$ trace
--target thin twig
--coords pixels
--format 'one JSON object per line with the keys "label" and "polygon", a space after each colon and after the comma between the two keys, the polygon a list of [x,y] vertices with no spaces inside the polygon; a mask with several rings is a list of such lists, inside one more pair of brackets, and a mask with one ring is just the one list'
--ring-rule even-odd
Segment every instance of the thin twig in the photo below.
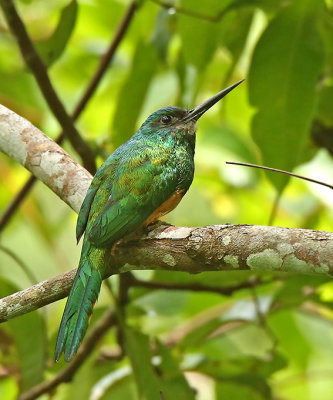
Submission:
{"label": "thin twig", "polygon": [[[90,99],[93,95],[98,85],[110,64],[118,47],[122,40],[134,16],[137,5],[135,1],[132,1],[128,7],[107,50],[101,58],[96,71],[88,85],[82,97],[76,106],[71,116],[73,120],[76,120],[82,112]],[[32,175],[17,194],[1,216],[0,221],[0,232],[3,230],[19,206],[36,182],[36,178]],[[65,137],[64,132],[61,132],[56,141],[60,145]]]}
{"label": "thin twig", "polygon": [[36,385],[25,392],[18,397],[18,400],[32,400],[37,398],[43,394],[49,392],[60,384],[66,382],[70,382],[74,375],[84,362],[87,357],[92,353],[98,342],[105,334],[116,322],[115,313],[111,310],[107,310],[92,329],[90,333],[80,347],[76,356],[71,363],[70,363],[59,373],[53,378]]}
{"label": "thin twig", "polygon": [[94,155],[91,148],[84,140],[76,129],[70,116],[66,111],[49,78],[46,67],[37,52],[16,9],[12,0],[1,0],[1,6],[8,24],[13,34],[16,38],[22,55],[27,65],[33,74],[46,101],[49,107],[60,124],[69,140],[80,156],[86,169],[94,174],[96,170]]}
{"label": "thin twig", "polygon": [[275,172],[282,173],[288,175],[314,183],[322,185],[327,187],[331,189],[333,189],[333,185],[320,181],[310,178],[306,177],[286,171],[279,169],[263,166],[258,165],[249,163],[237,162],[226,161],[226,164],[244,166],[246,166],[261,169],[270,171]]}

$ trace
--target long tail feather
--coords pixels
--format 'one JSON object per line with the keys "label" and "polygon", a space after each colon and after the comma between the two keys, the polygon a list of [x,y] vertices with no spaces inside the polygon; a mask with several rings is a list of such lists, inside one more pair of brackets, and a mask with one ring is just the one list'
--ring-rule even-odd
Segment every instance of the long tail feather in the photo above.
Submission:
{"label": "long tail feather", "polygon": [[105,262],[105,250],[91,247],[87,242],[83,245],[87,247],[82,252],[81,258],[78,270],[67,301],[61,323],[58,335],[55,352],[55,361],[58,361],[63,351],[65,360],[68,361],[75,355],[88,327],[89,318],[92,312],[94,304],[97,300],[100,291]]}

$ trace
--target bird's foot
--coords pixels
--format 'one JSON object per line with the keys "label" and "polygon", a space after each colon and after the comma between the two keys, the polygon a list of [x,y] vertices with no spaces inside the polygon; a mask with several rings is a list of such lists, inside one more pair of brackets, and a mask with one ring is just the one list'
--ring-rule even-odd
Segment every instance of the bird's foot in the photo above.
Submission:
{"label": "bird's foot", "polygon": [[163,230],[164,229],[169,226],[171,226],[172,225],[164,221],[158,220],[156,220],[152,222],[145,226],[144,225],[144,229],[145,233],[148,233],[157,229],[163,226]]}

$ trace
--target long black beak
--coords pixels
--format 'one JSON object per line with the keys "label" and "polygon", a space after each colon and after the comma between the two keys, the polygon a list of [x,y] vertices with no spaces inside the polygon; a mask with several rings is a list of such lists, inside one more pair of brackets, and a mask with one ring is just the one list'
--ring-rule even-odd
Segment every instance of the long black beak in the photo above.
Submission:
{"label": "long black beak", "polygon": [[183,119],[184,122],[188,122],[192,120],[193,120],[197,121],[202,115],[214,105],[224,97],[231,91],[241,83],[244,81],[244,78],[221,91],[210,98],[195,108],[189,111],[189,112]]}

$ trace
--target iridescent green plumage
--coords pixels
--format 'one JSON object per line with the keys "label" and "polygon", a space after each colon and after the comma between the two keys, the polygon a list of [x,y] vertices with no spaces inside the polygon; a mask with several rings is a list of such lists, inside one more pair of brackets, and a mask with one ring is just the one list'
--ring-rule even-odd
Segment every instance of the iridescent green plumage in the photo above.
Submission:
{"label": "iridescent green plumage", "polygon": [[153,113],[144,123],[136,134],[109,157],[98,170],[87,193],[79,214],[76,233],[78,241],[85,231],[78,271],[66,304],[58,336],[54,358],[58,360],[63,351],[66,361],[70,360],[76,352],[88,327],[88,320],[99,293],[103,276],[108,262],[108,248],[114,243],[137,228],[169,211],[177,205],[181,197],[186,193],[192,182],[194,171],[195,132],[197,119],[208,109],[241,82],[239,82],[216,95],[195,109],[190,111],[174,107],[167,107]]}

